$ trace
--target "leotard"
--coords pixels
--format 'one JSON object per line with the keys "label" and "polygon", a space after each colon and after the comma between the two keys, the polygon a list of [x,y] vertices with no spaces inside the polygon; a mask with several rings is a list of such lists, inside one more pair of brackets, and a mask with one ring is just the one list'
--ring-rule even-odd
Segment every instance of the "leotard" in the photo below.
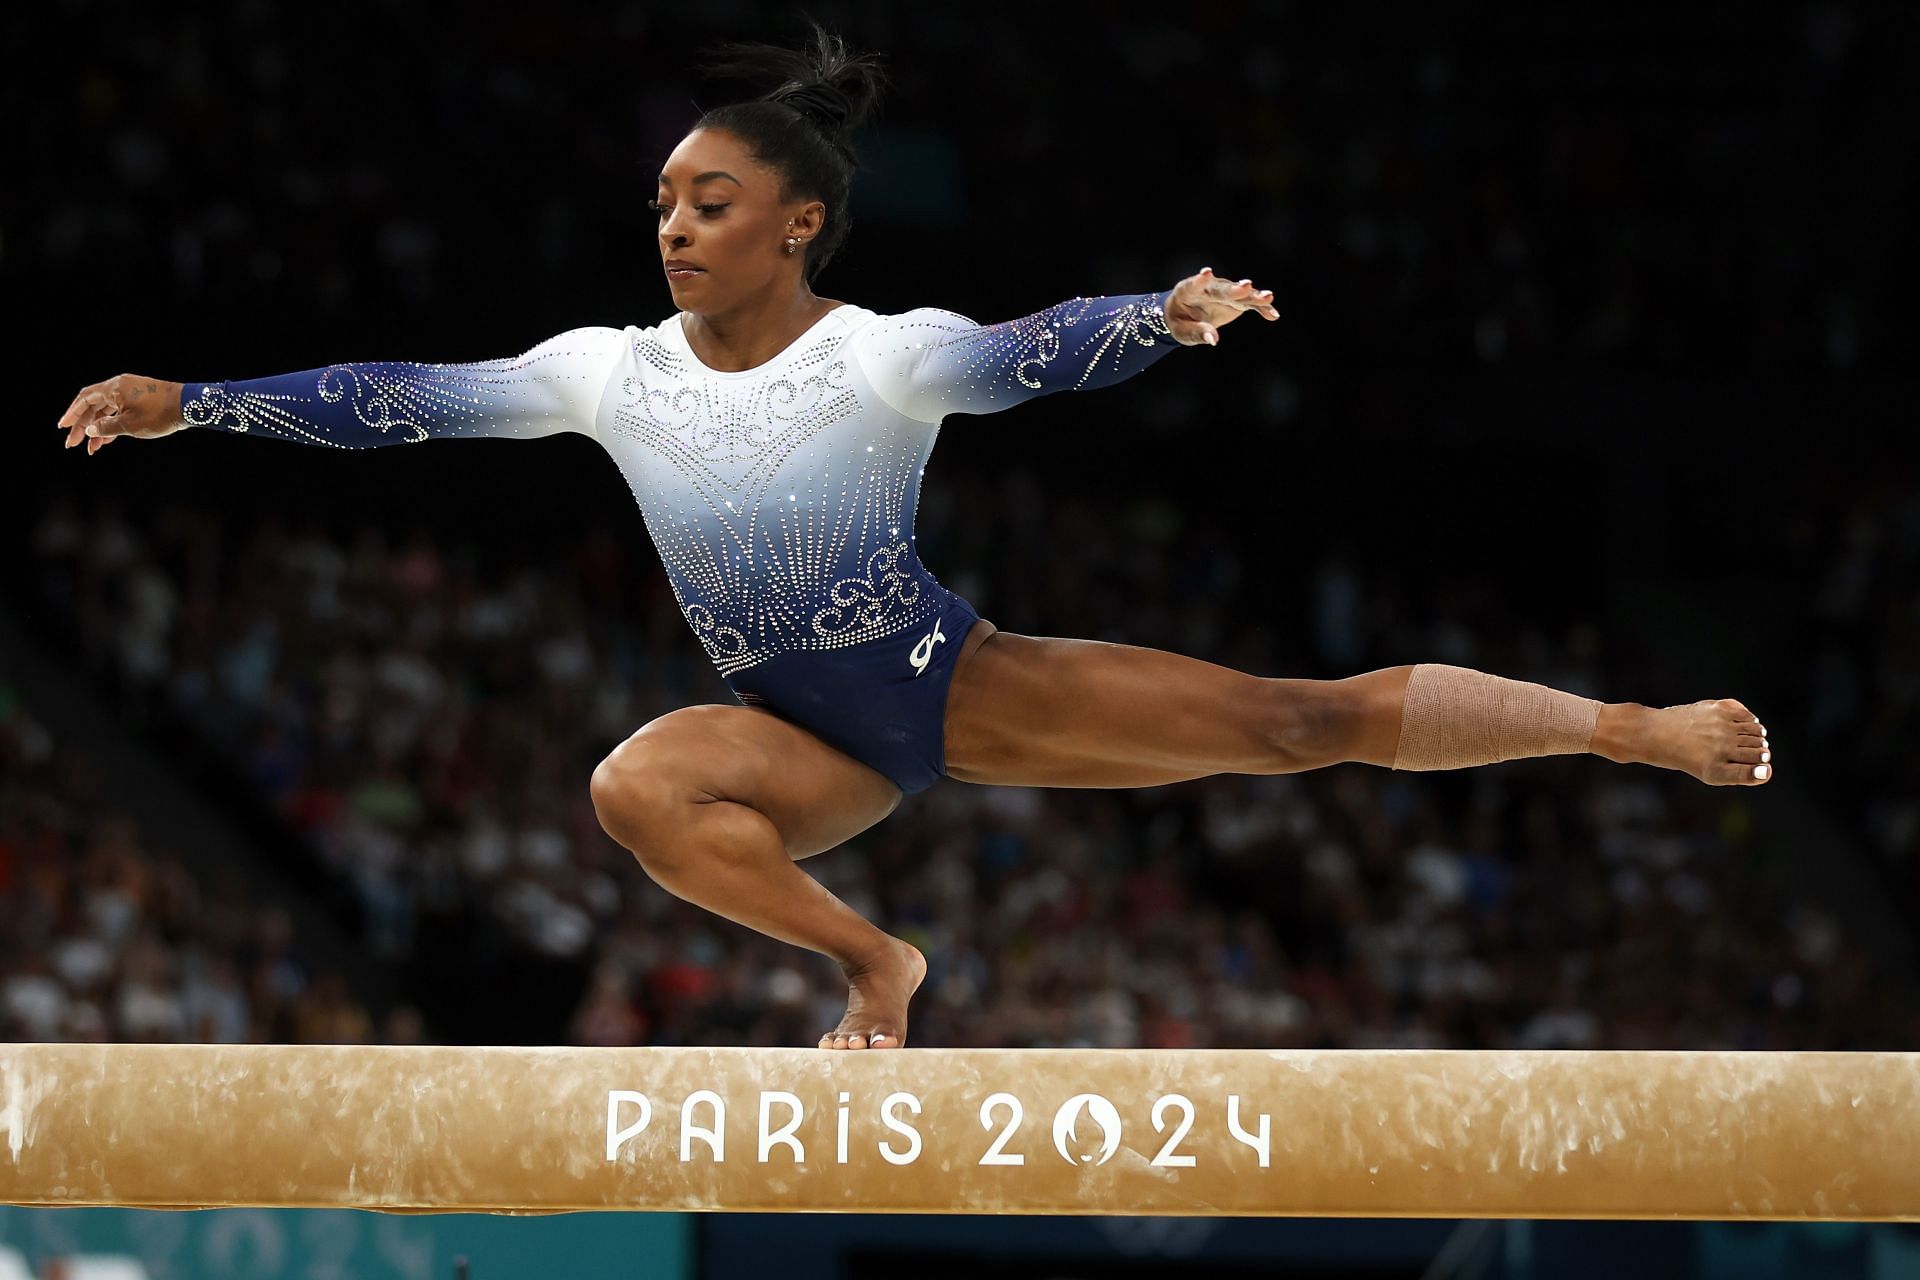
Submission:
{"label": "leotard", "polygon": [[925,466],[945,415],[995,412],[1048,392],[1106,386],[1138,373],[1178,345],[1166,323],[1166,292],[1072,299],[1029,316],[989,326],[931,306],[887,316],[844,302],[826,312],[777,356],[750,370],[723,373],[704,366],[686,342],[679,313],[652,327],[581,327],[554,336],[515,358],[466,363],[349,363],[247,381],[184,384],[181,413],[189,425],[329,447],[362,448],[471,436],[535,437],[569,430],[593,437],[614,457],[636,499],[684,617],[737,698],[791,718],[916,792],[942,773],[944,695],[961,638],[977,614],[920,564],[913,527]]}

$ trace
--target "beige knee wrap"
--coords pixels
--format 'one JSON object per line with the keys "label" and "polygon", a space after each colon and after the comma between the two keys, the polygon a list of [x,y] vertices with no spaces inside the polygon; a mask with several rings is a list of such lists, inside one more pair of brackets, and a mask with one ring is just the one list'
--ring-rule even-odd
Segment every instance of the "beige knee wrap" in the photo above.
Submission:
{"label": "beige knee wrap", "polygon": [[1441,664],[1416,664],[1405,694],[1402,729],[1393,766],[1397,770],[1427,770],[1469,767],[1534,756],[1588,751],[1603,703],[1529,682],[1513,680],[1470,669]]}

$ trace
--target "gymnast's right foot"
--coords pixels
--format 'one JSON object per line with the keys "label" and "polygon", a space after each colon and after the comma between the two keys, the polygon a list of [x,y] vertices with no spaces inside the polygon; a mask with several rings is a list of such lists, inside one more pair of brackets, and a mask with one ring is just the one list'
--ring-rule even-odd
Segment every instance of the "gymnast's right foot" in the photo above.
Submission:
{"label": "gymnast's right foot", "polygon": [[1656,709],[1633,703],[1604,705],[1591,744],[1591,752],[1620,763],[1643,763],[1688,773],[1710,785],[1763,785],[1774,773],[1766,729],[1744,705],[1733,699],[1717,699]]}
{"label": "gymnast's right foot", "polygon": [[926,961],[918,949],[902,940],[889,938],[890,947],[882,956],[858,965],[842,964],[850,984],[849,1008],[838,1028],[822,1036],[817,1047],[832,1049],[895,1049],[904,1047],[907,1029],[907,1010],[911,998],[925,977]]}

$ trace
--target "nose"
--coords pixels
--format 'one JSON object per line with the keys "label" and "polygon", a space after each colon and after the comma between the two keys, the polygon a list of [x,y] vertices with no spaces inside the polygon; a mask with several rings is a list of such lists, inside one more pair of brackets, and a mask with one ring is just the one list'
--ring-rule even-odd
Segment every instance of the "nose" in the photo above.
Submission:
{"label": "nose", "polygon": [[684,247],[688,243],[686,235],[677,229],[683,212],[683,206],[676,206],[660,226],[659,234],[663,244],[670,248]]}

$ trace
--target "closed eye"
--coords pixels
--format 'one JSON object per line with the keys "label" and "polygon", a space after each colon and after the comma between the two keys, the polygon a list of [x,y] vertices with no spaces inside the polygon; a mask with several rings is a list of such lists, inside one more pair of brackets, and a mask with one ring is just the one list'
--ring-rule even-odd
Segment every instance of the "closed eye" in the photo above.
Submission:
{"label": "closed eye", "polygon": [[[662,216],[671,211],[672,206],[665,205],[655,200],[649,200],[646,207]],[[725,204],[696,204],[694,207],[704,213],[712,214],[729,206]]]}

